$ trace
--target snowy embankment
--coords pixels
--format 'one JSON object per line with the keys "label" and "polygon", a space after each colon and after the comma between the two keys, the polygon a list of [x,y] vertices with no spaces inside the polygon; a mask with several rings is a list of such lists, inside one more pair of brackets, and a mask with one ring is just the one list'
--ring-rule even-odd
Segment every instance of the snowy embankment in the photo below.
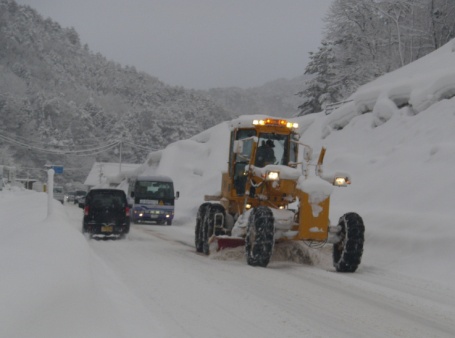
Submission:
{"label": "snowy embankment", "polygon": [[[14,191],[0,191],[0,217],[1,221],[0,256],[0,270],[2,276],[0,280],[0,337],[141,337],[144,331],[142,327],[149,325],[151,332],[155,332],[160,336],[159,326],[135,300],[121,282],[90,249],[87,240],[78,229],[71,225],[64,207],[59,202],[54,201],[52,217],[47,217],[47,194],[30,191],[12,190]],[[141,331],[134,333],[135,326],[141,327]]]}

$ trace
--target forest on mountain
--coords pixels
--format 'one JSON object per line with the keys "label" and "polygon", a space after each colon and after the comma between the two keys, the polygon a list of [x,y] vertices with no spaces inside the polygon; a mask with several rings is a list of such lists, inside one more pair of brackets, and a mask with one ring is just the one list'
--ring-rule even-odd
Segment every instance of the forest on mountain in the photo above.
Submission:
{"label": "forest on mountain", "polygon": [[244,89],[236,87],[222,88],[213,88],[202,92],[212,101],[237,115],[262,114],[273,116],[289,118],[299,114],[299,107],[302,103],[302,99],[298,94],[302,89],[306,87],[306,83],[314,76],[302,74],[291,79],[279,79],[266,83],[262,86]]}
{"label": "forest on mountain", "polygon": [[161,149],[178,140],[189,138],[212,126],[240,115],[263,114],[288,117],[318,112],[325,109],[329,104],[345,100],[360,86],[380,76],[403,66],[437,49],[455,36],[455,0],[334,0],[326,14],[323,39],[317,51],[312,52],[304,74],[297,74],[293,80],[279,79],[255,88],[216,88],[204,91],[169,86],[153,76],[136,70],[134,66],[123,66],[91,51],[87,44],[83,44],[74,28],[64,28],[50,18],[45,19],[31,7],[18,5],[14,0],[0,0],[0,115],[2,122],[0,129],[0,165],[14,166],[18,168],[18,175],[44,179],[46,164],[61,164],[65,166],[65,177],[82,183],[94,162],[116,162],[120,160],[131,163],[143,163],[150,150]]}
{"label": "forest on mountain", "polygon": [[305,69],[305,74],[314,75],[299,93],[303,101],[299,108],[299,115],[303,115],[323,111],[327,105],[346,100],[360,86],[382,75],[404,66],[434,51],[455,37],[455,0],[333,0],[325,19],[325,28],[320,47],[310,55],[310,61]]}
{"label": "forest on mountain", "polygon": [[135,67],[123,66],[107,59],[99,53],[93,53],[86,44],[82,46],[77,32],[72,28],[64,28],[49,18],[45,19],[29,6],[18,5],[14,0],[0,0],[0,116],[2,122],[0,128],[0,165],[15,166],[18,170],[17,176],[32,176],[40,179],[45,175],[44,166],[48,164],[63,164],[67,170],[65,176],[82,183],[94,161],[119,161],[120,146],[122,150],[122,161],[132,163],[143,163],[150,149],[161,149],[170,143],[190,137],[222,121],[232,119],[232,114],[196,91],[167,85],[151,75],[136,71]]}

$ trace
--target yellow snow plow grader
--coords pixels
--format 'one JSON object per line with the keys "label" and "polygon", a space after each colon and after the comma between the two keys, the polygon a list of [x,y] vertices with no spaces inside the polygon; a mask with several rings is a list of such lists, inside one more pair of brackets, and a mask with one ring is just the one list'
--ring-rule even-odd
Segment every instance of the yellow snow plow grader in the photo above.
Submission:
{"label": "yellow snow plow grader", "polygon": [[310,246],[322,246],[327,243],[333,244],[333,265],[338,272],[354,272],[360,263],[363,251],[364,237],[364,226],[362,218],[356,213],[350,212],[343,215],[337,225],[330,225],[329,216],[330,195],[334,187],[343,187],[350,184],[349,174],[341,173],[325,175],[322,169],[325,147],[314,160],[312,149],[299,141],[298,124],[286,120],[274,118],[268,118],[253,120],[245,116],[232,121],[228,165],[227,171],[222,173],[221,194],[216,196],[205,196],[205,202],[198,209],[195,231],[195,245],[198,252],[209,254],[211,250],[217,250],[244,245],[248,265],[266,267],[270,261],[275,243],[286,241],[302,241]]}

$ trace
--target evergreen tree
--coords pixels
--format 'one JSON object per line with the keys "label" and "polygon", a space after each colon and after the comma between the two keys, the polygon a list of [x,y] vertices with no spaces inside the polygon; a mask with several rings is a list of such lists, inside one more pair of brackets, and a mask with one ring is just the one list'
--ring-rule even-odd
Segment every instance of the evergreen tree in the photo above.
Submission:
{"label": "evergreen tree", "polygon": [[297,94],[305,99],[304,103],[298,107],[300,110],[299,116],[319,112],[328,104],[337,100],[339,96],[337,92],[338,88],[334,82],[334,76],[335,74],[333,68],[334,63],[333,44],[324,40],[317,53],[310,53],[310,61],[305,69],[305,74],[315,75],[307,82],[307,87]]}

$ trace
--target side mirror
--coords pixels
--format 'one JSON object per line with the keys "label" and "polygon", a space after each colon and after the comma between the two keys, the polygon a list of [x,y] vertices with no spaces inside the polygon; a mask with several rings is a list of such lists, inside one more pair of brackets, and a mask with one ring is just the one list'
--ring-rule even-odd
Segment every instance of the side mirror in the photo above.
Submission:
{"label": "side mirror", "polygon": [[79,208],[83,208],[82,209],[85,207],[85,204],[83,203],[78,203]]}
{"label": "side mirror", "polygon": [[135,196],[134,191],[131,191],[130,195],[133,199],[134,198],[134,194]]}
{"label": "side mirror", "polygon": [[175,199],[178,199],[180,195],[179,192],[180,191],[177,191],[175,197]]}
{"label": "side mirror", "polygon": [[307,147],[304,148],[304,153],[303,157],[305,161],[306,163],[307,161],[307,163],[311,161],[313,153],[312,155],[312,149]]}

